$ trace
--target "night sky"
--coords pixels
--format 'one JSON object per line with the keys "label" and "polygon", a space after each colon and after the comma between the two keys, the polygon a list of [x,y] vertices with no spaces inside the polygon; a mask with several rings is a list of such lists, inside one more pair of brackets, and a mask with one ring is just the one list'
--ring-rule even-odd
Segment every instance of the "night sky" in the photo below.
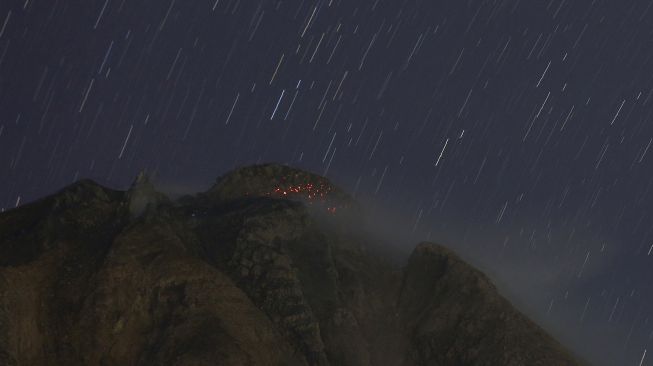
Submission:
{"label": "night sky", "polygon": [[88,177],[106,186],[125,190],[140,170],[148,169],[161,189],[178,194],[206,189],[218,176],[238,166],[277,161],[325,175],[379,212],[389,212],[416,240],[428,238],[449,245],[491,275],[504,294],[577,353],[597,365],[653,365],[653,356],[645,353],[653,343],[653,192],[653,8],[651,0],[475,0],[82,0],[4,0],[0,2],[0,208],[7,210],[47,195],[79,179]]}

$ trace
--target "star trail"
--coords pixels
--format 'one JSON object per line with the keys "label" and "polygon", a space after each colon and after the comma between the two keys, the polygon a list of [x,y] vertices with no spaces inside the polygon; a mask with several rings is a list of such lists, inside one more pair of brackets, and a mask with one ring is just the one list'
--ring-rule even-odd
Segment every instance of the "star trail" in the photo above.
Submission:
{"label": "star trail", "polygon": [[233,0],[159,1],[94,0],[82,1],[7,0],[0,3],[0,210],[8,210],[52,193],[82,177],[125,190],[141,170],[147,169],[164,190],[180,193],[206,189],[219,175],[242,165],[276,161],[323,174],[362,201],[401,214],[412,237],[437,241],[454,248],[489,274],[512,301],[578,354],[596,365],[653,365],[646,354],[653,337],[653,192],[653,158],[650,151],[653,138],[653,10],[651,1],[553,0],[530,2],[518,0],[439,1],[413,0]]}

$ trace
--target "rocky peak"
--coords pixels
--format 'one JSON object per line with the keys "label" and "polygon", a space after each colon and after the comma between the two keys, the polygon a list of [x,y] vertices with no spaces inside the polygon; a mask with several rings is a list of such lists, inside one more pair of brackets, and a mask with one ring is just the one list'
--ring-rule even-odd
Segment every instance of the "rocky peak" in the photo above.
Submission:
{"label": "rocky peak", "polygon": [[351,207],[355,205],[354,199],[326,178],[309,172],[279,164],[265,164],[246,167],[234,170],[220,177],[212,188],[206,193],[207,197],[214,201],[227,201],[247,197],[269,197],[302,201],[310,205],[323,205],[329,212],[334,212],[339,209]]}
{"label": "rocky peak", "polygon": [[149,210],[151,210],[167,199],[165,195],[157,191],[151,182],[149,176],[145,170],[141,170],[135,179],[127,193],[127,197],[129,204],[129,212],[132,217],[140,217]]}

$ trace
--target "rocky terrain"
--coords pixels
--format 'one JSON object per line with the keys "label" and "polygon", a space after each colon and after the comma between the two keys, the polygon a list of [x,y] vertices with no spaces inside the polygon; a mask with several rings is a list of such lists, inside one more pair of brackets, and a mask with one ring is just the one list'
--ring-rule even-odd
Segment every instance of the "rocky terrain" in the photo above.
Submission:
{"label": "rocky terrain", "polygon": [[110,190],[90,181],[80,181],[51,196],[0,215],[0,365],[401,365],[578,365],[571,354],[500,295],[489,279],[450,251],[433,243],[420,243],[402,268],[390,264],[374,250],[374,244],[356,229],[363,212],[350,196],[322,177],[281,165],[263,165],[239,169],[220,178],[208,192],[172,201],[157,191],[142,174],[127,192]]}

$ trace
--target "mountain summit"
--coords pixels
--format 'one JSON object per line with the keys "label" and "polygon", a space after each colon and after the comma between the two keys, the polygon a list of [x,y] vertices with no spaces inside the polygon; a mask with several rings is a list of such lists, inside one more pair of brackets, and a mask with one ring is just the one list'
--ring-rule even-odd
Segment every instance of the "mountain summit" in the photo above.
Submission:
{"label": "mountain summit", "polygon": [[[156,192],[142,176],[128,192],[117,191],[83,180],[37,202],[0,214],[0,364],[5,365],[387,365],[408,366],[443,365],[579,365],[563,347],[501,297],[489,279],[446,248],[432,243],[419,243],[403,268],[397,268],[374,252],[375,243],[348,225],[329,225],[329,219],[359,208],[350,196],[323,177],[277,164],[242,168],[220,178],[207,192],[173,201]],[[324,208],[327,215],[318,216],[312,207]]]}

